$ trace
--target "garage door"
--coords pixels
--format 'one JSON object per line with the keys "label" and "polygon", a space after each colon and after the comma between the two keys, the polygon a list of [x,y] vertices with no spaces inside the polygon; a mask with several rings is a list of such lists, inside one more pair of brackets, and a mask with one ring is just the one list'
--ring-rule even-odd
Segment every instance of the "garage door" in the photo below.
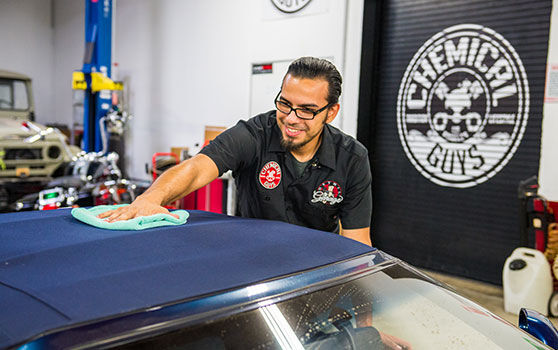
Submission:
{"label": "garage door", "polygon": [[382,2],[366,2],[362,67],[365,93],[361,93],[359,136],[370,148],[374,179],[373,191],[374,201],[372,239],[375,246],[418,266],[500,284],[503,264],[506,258],[519,243],[519,205],[517,190],[518,182],[538,173],[542,114],[551,1],[475,1],[391,0]]}

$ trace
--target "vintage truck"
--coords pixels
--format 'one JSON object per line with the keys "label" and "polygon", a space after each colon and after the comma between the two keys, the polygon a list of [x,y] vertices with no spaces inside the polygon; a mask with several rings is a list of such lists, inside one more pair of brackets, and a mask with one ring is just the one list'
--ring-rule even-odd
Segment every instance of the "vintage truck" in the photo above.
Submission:
{"label": "vintage truck", "polygon": [[49,181],[52,177],[61,173],[65,165],[81,150],[77,147],[68,145],[67,138],[58,129],[45,126],[35,122],[35,110],[34,106],[31,79],[23,74],[0,70],[0,209],[17,196],[26,192],[24,187],[32,187],[42,182]]}

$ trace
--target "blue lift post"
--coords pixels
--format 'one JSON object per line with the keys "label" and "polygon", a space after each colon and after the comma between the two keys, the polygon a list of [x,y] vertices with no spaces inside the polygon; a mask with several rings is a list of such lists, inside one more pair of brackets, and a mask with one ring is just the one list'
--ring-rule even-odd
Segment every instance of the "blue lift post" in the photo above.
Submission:
{"label": "blue lift post", "polygon": [[102,150],[102,141],[99,120],[108,113],[112,105],[112,90],[122,90],[122,85],[114,82],[110,79],[111,73],[112,6],[112,0],[85,0],[85,51],[82,70],[73,72],[73,88],[85,90],[83,105],[84,110],[83,117],[83,149],[87,152],[98,152]]}

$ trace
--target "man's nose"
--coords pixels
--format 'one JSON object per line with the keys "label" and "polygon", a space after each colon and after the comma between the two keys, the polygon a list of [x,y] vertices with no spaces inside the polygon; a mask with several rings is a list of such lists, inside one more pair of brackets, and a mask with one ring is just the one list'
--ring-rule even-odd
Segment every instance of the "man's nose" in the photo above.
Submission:
{"label": "man's nose", "polygon": [[293,123],[299,122],[298,121],[299,118],[298,118],[294,109],[293,108],[289,114],[288,114],[286,118],[288,122]]}

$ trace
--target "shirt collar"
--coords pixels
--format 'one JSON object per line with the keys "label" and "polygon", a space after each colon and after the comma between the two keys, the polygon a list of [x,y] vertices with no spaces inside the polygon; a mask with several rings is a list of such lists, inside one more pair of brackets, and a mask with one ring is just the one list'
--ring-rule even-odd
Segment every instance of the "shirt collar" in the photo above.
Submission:
{"label": "shirt collar", "polygon": [[285,150],[281,144],[281,139],[282,137],[281,132],[278,125],[276,121],[276,116],[275,118],[275,123],[273,123],[273,129],[271,133],[269,148],[270,153],[271,152],[285,152]]}
{"label": "shirt collar", "polygon": [[331,133],[329,124],[325,124],[322,134],[322,141],[320,146],[315,156],[320,164],[325,166],[333,170],[337,169],[336,168],[336,153],[333,141],[333,137]]}

